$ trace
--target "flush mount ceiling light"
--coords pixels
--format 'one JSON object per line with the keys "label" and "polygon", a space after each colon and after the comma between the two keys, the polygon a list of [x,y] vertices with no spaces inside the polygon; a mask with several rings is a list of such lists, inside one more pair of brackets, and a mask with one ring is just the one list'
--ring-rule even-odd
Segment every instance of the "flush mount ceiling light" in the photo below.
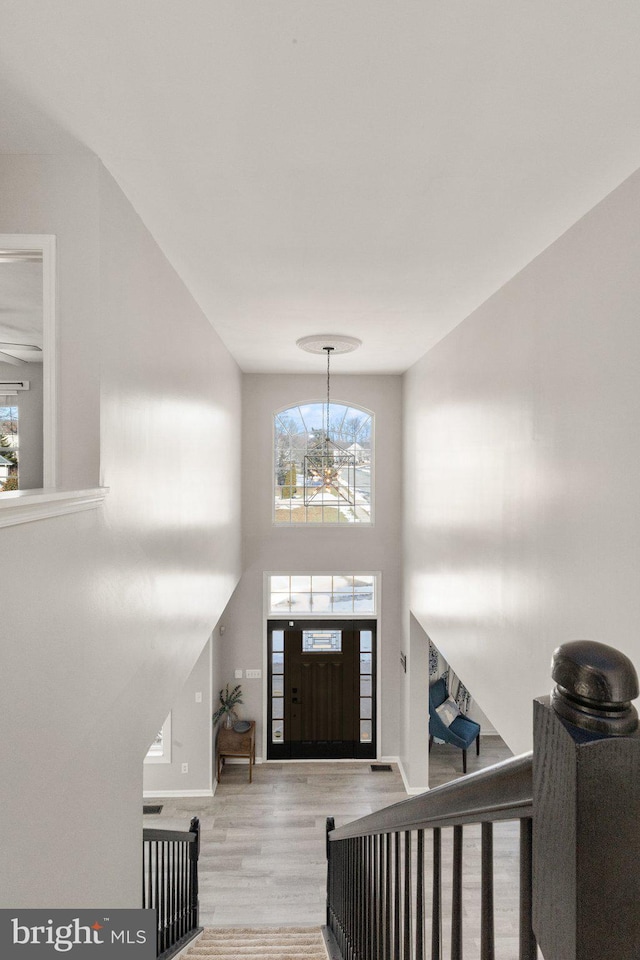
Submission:
{"label": "flush mount ceiling light", "polygon": [[296,345],[301,349],[314,354],[322,354],[327,348],[335,355],[352,352],[361,346],[362,341],[357,338],[350,336],[334,334],[325,334],[321,335],[313,335],[302,337],[296,341]]}
{"label": "flush mount ceiling light", "polygon": [[327,390],[326,413],[323,408],[323,424],[321,433],[310,445],[304,459],[304,506],[318,505],[339,507],[346,504],[352,507],[356,501],[356,458],[342,445],[331,438],[330,365],[331,354],[352,352],[362,344],[357,338],[341,335],[312,335],[297,340],[297,346],[306,351],[317,354],[326,353],[327,363]]}

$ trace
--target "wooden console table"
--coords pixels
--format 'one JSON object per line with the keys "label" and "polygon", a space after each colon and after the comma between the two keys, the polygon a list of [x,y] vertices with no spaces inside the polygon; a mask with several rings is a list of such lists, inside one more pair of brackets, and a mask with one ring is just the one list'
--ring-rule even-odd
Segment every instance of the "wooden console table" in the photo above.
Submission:
{"label": "wooden console table", "polygon": [[235,757],[249,759],[249,782],[252,783],[252,769],[255,762],[255,721],[250,721],[250,729],[242,733],[237,732],[232,728],[228,729],[221,724],[217,737],[217,780],[220,781],[221,769],[225,759]]}

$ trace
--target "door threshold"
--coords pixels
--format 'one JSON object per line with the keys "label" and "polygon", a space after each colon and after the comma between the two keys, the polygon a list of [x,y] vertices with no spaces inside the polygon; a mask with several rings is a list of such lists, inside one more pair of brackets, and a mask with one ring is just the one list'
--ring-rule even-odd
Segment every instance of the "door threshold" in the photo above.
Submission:
{"label": "door threshold", "polygon": [[299,759],[289,758],[272,758],[262,761],[265,763],[291,764],[302,763],[349,763],[370,764],[373,762],[372,758],[311,758],[307,759],[303,758]]}

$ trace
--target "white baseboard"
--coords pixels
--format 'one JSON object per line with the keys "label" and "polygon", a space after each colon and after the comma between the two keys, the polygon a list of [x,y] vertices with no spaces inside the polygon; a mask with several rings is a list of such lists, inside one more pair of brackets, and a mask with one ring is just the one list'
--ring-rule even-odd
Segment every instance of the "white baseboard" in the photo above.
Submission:
{"label": "white baseboard", "polygon": [[163,790],[143,791],[143,799],[162,798],[174,798],[203,797],[211,798],[214,794],[214,789],[210,788],[209,789],[179,790]]}
{"label": "white baseboard", "polygon": [[400,758],[396,758],[394,762],[398,764],[399,771],[401,775],[405,789],[408,795],[411,796],[422,794],[428,791],[428,786],[422,787],[411,787],[409,784],[404,767]]}
{"label": "white baseboard", "polygon": [[382,755],[375,761],[365,761],[368,762],[373,762],[395,764],[397,766],[402,779],[405,790],[408,795],[417,795],[425,792],[429,788],[413,788],[409,786],[405,771],[400,756]]}

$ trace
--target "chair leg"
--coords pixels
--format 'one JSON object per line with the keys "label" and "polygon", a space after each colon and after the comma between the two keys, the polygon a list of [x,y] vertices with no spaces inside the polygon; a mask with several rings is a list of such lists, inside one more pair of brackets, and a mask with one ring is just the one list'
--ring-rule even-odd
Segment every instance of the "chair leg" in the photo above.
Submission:
{"label": "chair leg", "polygon": [[467,770],[467,750],[463,748],[462,754],[463,752],[463,774],[465,774],[466,776]]}
{"label": "chair leg", "polygon": [[429,754],[431,751],[432,746],[433,744],[433,736],[430,736],[429,739]]}
{"label": "chair leg", "polygon": [[478,734],[476,738],[476,755],[479,756],[480,754],[480,734]]}

